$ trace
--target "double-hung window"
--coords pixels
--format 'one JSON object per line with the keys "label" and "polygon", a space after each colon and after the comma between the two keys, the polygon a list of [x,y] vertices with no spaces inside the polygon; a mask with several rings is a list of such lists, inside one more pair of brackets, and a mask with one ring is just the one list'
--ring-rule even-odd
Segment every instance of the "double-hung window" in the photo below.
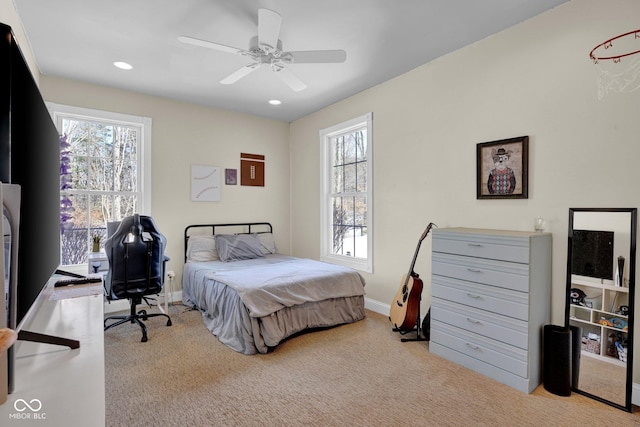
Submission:
{"label": "double-hung window", "polygon": [[151,203],[150,173],[151,119],[147,118],[48,103],[61,138],[61,261],[63,265],[85,264],[92,249],[94,240],[100,240],[100,247],[104,246],[107,223],[120,220],[135,213],[149,214]]}
{"label": "double-hung window", "polygon": [[367,272],[372,272],[373,245],[372,236],[373,232],[372,187],[373,178],[372,141],[372,113],[367,114],[320,131],[321,153],[321,260],[347,266]]}

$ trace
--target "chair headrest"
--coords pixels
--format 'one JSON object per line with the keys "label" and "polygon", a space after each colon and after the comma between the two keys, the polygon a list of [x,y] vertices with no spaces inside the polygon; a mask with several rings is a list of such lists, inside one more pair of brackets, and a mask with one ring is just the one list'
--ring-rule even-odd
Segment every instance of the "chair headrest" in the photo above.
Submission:
{"label": "chair headrest", "polygon": [[138,214],[134,214],[133,218],[133,222],[130,228],[129,233],[137,237],[142,235],[143,229],[142,225],[140,221],[140,215]]}
{"label": "chair headrest", "polygon": [[105,242],[105,250],[110,250],[113,246],[141,241],[146,242],[159,239],[163,252],[166,245],[166,238],[158,229],[152,217],[138,214],[134,214],[123,219],[116,230]]}

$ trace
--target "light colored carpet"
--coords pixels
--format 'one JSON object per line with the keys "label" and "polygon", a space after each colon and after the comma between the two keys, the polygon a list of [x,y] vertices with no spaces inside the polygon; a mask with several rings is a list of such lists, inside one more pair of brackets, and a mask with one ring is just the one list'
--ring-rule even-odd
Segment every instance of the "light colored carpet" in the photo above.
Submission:
{"label": "light colored carpet", "polygon": [[616,365],[587,356],[583,355],[580,362],[580,367],[579,388],[584,391],[597,395],[607,400],[623,405],[625,404],[626,367]]}
{"label": "light colored carpet", "polygon": [[621,426],[640,425],[640,413],[630,414],[574,393],[569,397],[556,396],[539,387],[530,395],[525,394],[429,353],[427,342],[401,343],[399,334],[392,332],[387,317],[368,311],[366,320],[292,338],[269,354],[248,356],[237,353],[223,345],[205,328],[200,313],[175,305],[170,308],[174,326],[167,327],[161,318],[147,320],[149,341],[141,344],[139,328],[128,323],[105,332],[106,393],[106,426],[393,426],[397,425],[418,426]]}

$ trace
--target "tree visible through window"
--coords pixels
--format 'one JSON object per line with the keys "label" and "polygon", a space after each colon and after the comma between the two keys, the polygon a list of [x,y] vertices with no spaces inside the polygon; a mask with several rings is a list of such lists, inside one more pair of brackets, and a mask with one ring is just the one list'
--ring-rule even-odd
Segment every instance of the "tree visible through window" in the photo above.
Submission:
{"label": "tree visible through window", "polygon": [[322,221],[321,227],[322,239],[321,259],[345,265],[371,272],[372,267],[371,253],[372,249],[371,232],[372,221],[371,216],[371,196],[372,192],[371,167],[371,114],[347,122],[321,131],[321,141],[323,148],[322,171],[323,192]]}
{"label": "tree visible through window", "polygon": [[333,163],[332,188],[333,247],[332,252],[336,254],[365,258],[367,254],[367,215],[366,182],[367,170],[366,129],[359,129],[348,133],[332,138]]}
{"label": "tree visible through window", "polygon": [[107,222],[120,220],[125,217],[144,211],[144,200],[142,193],[144,179],[142,174],[145,124],[127,122],[95,117],[83,116],[56,111],[56,123],[61,134],[65,135],[69,145],[66,154],[68,158],[66,162],[71,173],[71,183],[61,190],[61,200],[69,200],[73,208],[69,225],[63,228],[61,238],[61,261],[62,265],[82,264],[86,263],[94,238],[98,236],[102,248],[105,240]]}

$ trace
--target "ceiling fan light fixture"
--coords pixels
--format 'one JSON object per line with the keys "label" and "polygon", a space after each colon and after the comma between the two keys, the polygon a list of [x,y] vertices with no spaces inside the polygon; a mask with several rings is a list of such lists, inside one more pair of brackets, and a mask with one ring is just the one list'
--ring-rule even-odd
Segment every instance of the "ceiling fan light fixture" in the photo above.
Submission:
{"label": "ceiling fan light fixture", "polygon": [[248,50],[228,46],[218,43],[199,39],[188,36],[177,37],[180,42],[195,46],[239,55],[250,58],[253,62],[237,70],[219,82],[224,85],[233,84],[258,68],[261,64],[270,65],[273,72],[279,76],[286,85],[296,92],[306,89],[306,84],[291,71],[287,68],[287,64],[304,63],[340,63],[346,61],[346,52],[342,50],[327,50],[295,51],[289,52],[283,51],[282,42],[279,38],[282,20],[281,15],[271,9],[258,9],[258,35],[251,38]]}
{"label": "ceiling fan light fixture", "polygon": [[113,63],[114,66],[120,69],[126,70],[130,70],[134,67],[130,64],[125,62],[119,61],[117,61]]}

